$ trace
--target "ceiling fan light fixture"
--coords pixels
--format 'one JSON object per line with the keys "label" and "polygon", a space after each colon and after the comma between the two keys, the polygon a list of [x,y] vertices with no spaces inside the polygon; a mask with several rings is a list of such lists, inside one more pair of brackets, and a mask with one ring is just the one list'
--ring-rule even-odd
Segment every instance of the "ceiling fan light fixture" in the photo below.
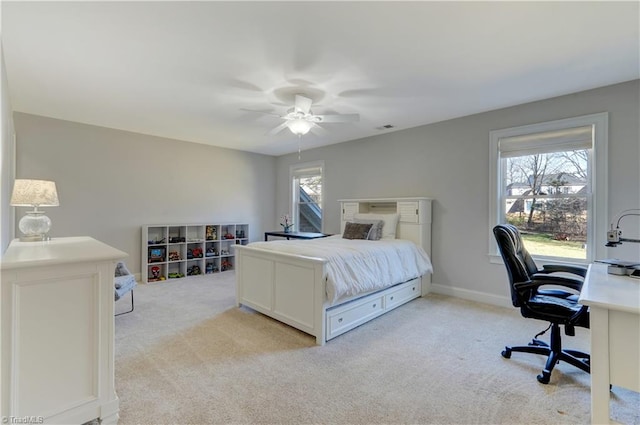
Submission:
{"label": "ceiling fan light fixture", "polygon": [[310,130],[313,124],[313,123],[303,119],[296,119],[288,122],[287,125],[293,134],[300,136],[307,134]]}

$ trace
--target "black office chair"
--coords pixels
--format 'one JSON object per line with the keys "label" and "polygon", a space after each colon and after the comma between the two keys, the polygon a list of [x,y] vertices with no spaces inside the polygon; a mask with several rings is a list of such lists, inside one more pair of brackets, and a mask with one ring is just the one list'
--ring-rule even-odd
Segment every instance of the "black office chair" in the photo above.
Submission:
{"label": "black office chair", "polygon": [[[512,352],[524,352],[544,355],[548,357],[545,367],[537,377],[539,382],[545,384],[549,383],[551,373],[557,362],[564,361],[590,374],[590,355],[579,351],[562,349],[560,326],[564,326],[566,336],[575,336],[575,326],[589,328],[589,316],[588,307],[579,304],[576,292],[580,291],[587,268],[564,265],[544,265],[542,270],[539,270],[524,245],[518,229],[513,225],[495,225],[493,232],[509,275],[512,304],[520,309],[523,317],[536,319],[550,322],[550,326],[535,336],[527,346],[506,346],[501,355],[506,358],[510,358]],[[550,344],[536,338],[545,333],[551,327]],[[541,288],[552,284],[555,288],[543,289]],[[551,274],[559,272],[565,275]],[[565,291],[562,287],[570,289]],[[567,277],[567,273],[573,276]]]}

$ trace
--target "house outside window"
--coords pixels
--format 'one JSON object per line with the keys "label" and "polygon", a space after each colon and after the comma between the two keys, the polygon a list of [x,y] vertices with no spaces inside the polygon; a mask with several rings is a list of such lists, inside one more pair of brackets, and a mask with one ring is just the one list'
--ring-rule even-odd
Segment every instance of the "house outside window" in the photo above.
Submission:
{"label": "house outside window", "polygon": [[322,232],[323,224],[323,198],[322,194],[323,184],[323,171],[324,165],[323,161],[310,163],[293,165],[290,170],[291,182],[291,197],[292,219],[294,223],[294,228],[300,232]]}
{"label": "house outside window", "polygon": [[[602,238],[606,236],[606,191],[607,113],[586,116],[490,132],[491,160],[491,194],[490,229],[498,223],[511,223],[519,229],[527,249],[535,258],[582,263],[590,262],[604,253]],[[493,236],[490,230],[490,256],[498,259],[498,253]]]}

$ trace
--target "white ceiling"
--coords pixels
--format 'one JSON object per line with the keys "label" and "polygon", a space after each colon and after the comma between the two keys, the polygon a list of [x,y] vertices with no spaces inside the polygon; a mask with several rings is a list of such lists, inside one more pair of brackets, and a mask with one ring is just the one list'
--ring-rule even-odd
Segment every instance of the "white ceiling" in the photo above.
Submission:
{"label": "white ceiling", "polygon": [[[314,99],[313,113],[359,113],[360,122],[323,124],[325,135],[308,134],[301,139],[303,149],[341,142],[640,78],[639,2],[185,2],[3,2],[1,31],[12,108],[17,111],[147,134],[278,156],[298,150],[298,138],[286,130],[273,137],[265,133],[282,122],[278,117],[244,110],[249,109],[284,115],[298,92]],[[391,130],[380,130],[386,123],[396,126]]]}

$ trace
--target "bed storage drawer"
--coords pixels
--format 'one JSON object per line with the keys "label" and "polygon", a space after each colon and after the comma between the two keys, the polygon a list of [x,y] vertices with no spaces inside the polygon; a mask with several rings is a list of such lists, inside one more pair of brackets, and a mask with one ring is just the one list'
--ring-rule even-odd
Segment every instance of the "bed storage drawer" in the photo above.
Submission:
{"label": "bed storage drawer", "polygon": [[392,309],[410,300],[421,296],[421,280],[419,278],[412,281],[400,285],[393,291],[385,295],[385,310]]}
{"label": "bed storage drawer", "polygon": [[327,340],[328,340],[348,331],[373,318],[380,315],[384,312],[383,305],[383,295],[370,298],[363,300],[358,300],[336,308],[332,310],[327,311]]}

